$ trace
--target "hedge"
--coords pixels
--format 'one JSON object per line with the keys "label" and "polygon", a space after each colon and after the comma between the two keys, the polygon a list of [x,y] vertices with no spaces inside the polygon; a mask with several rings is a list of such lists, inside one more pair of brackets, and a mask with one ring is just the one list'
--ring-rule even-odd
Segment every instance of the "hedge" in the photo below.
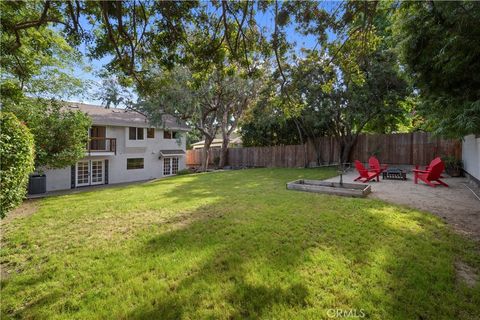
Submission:
{"label": "hedge", "polygon": [[0,124],[1,128],[0,135],[0,158],[1,162],[0,167],[0,217],[4,218],[7,212],[19,205],[25,196],[29,175],[34,169],[34,141],[33,136],[25,125],[21,123],[13,113],[7,112],[0,112]]}

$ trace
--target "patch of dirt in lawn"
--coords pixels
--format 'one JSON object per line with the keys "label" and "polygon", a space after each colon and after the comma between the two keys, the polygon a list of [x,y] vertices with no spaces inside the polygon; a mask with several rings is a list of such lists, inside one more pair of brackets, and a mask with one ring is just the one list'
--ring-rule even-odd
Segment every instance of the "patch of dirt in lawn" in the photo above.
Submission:
{"label": "patch of dirt in lawn", "polygon": [[478,276],[473,268],[461,261],[456,261],[455,263],[455,267],[457,279],[458,282],[463,282],[468,286],[472,288],[475,287],[476,284],[478,280]]}
{"label": "patch of dirt in lawn", "polygon": [[10,212],[7,215],[2,221],[2,227],[9,222],[15,219],[29,216],[33,214],[38,210],[39,206],[39,201],[41,201],[37,199],[34,199],[30,200],[25,200],[21,205]]}
{"label": "patch of dirt in lawn", "polygon": [[189,225],[198,220],[209,218],[208,214],[200,213],[185,212],[172,215],[169,211],[158,211],[152,211],[130,212],[128,214],[120,213],[86,217],[80,221],[76,221],[64,229],[64,233],[68,236],[72,243],[77,243],[83,246],[94,246],[98,245],[98,241],[108,241],[132,238],[138,233],[153,228],[166,232],[170,232],[185,228]]}

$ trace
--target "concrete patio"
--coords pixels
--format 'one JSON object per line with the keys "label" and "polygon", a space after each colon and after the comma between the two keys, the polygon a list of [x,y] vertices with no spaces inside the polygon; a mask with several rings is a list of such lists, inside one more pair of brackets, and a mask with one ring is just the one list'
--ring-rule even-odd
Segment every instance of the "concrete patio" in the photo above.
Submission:
{"label": "concrete patio", "polygon": [[[455,230],[472,238],[480,242],[480,200],[477,198],[480,194],[477,189],[469,185],[466,178],[455,178],[447,177],[442,180],[448,184],[448,188],[443,186],[431,187],[420,181],[418,184],[414,184],[413,177],[410,166],[407,170],[407,180],[384,180],[380,175],[380,182],[374,181],[368,183],[372,186],[372,193],[368,196],[371,198],[377,198],[386,201],[430,212],[442,218],[449,224],[453,226]],[[350,183],[360,183],[352,181],[359,176],[355,170],[351,169],[343,175],[343,181]],[[341,177],[338,176],[327,180],[338,182]]]}

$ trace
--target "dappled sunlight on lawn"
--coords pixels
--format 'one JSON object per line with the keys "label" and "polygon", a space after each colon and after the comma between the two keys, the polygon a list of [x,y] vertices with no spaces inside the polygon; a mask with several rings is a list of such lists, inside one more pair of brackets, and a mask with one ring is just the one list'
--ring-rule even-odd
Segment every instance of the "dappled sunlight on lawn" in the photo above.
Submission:
{"label": "dappled sunlight on lawn", "polygon": [[465,241],[452,234],[440,220],[432,215],[388,204],[377,200],[345,198],[285,190],[285,182],[304,177],[321,179],[335,174],[334,170],[255,169],[177,177],[131,186],[47,199],[43,201],[39,212],[18,222],[6,235],[6,247],[2,249],[2,260],[17,271],[4,281],[2,311],[10,316],[27,317],[60,315],[66,318],[152,318],[167,319],[190,318],[285,318],[325,318],[330,308],[362,309],[373,319],[460,317],[478,312],[479,288],[457,290],[453,274],[453,260],[461,255],[478,267],[479,259]]}
{"label": "dappled sunlight on lawn", "polygon": [[431,214],[427,213],[420,213],[414,210],[405,208],[400,208],[396,206],[392,206],[388,207],[386,206],[381,208],[369,209],[369,212],[383,222],[384,225],[392,230],[403,231],[411,233],[413,235],[419,235],[423,232],[427,232],[426,228],[432,227],[436,228],[440,228],[445,224]]}

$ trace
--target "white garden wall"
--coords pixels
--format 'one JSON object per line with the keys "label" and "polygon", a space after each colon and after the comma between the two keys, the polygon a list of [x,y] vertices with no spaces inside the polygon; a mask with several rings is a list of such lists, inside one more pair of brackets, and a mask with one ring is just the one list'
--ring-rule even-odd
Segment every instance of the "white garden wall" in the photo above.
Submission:
{"label": "white garden wall", "polygon": [[480,180],[480,136],[476,136],[472,134],[464,137],[462,145],[462,158],[465,171],[472,176],[478,180]]}

